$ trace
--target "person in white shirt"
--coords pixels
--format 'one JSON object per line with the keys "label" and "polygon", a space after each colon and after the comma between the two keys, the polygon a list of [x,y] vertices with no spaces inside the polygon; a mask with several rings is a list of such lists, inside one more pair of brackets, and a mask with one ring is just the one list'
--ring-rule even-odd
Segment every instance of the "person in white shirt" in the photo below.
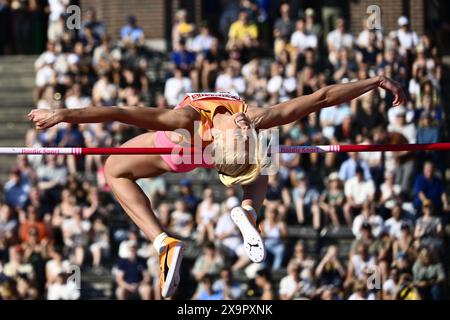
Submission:
{"label": "person in white shirt", "polygon": [[197,239],[198,242],[201,243],[214,240],[214,227],[216,223],[220,213],[220,207],[219,203],[215,202],[212,188],[205,188],[203,194],[203,201],[198,205],[196,213],[196,217],[197,231],[198,232]]}
{"label": "person in white shirt", "polygon": [[169,106],[174,107],[182,100],[186,93],[192,91],[192,82],[190,78],[183,76],[182,70],[178,68],[174,70],[174,76],[168,79],[165,84],[164,96]]}
{"label": "person in white shirt", "polygon": [[342,48],[346,48],[351,49],[353,44],[353,36],[345,30],[345,23],[344,19],[340,18],[336,22],[336,29],[330,32],[327,36],[327,45],[329,53],[329,59],[332,64],[336,64],[338,56],[338,51]]}
{"label": "person in white shirt", "polygon": [[228,66],[225,70],[225,72],[220,74],[217,78],[215,83],[216,91],[221,92],[228,92],[236,94],[241,94],[245,92],[247,86],[244,78],[232,67]]}
{"label": "person in white shirt", "polygon": [[407,50],[412,50],[416,47],[419,42],[419,39],[416,33],[411,29],[409,20],[406,16],[402,16],[398,18],[398,23],[399,29],[394,32],[393,36],[399,40],[400,46],[400,53],[405,54]]}
{"label": "person in white shirt", "polygon": [[318,40],[316,35],[308,33],[305,27],[305,22],[302,18],[296,21],[296,30],[291,36],[290,42],[291,46],[297,49],[297,53],[303,53],[305,49],[310,48],[316,49],[318,44]]}
{"label": "person in white shirt", "polygon": [[359,48],[366,48],[370,45],[369,44],[370,33],[374,31],[375,32],[376,40],[376,44],[377,48],[382,46],[383,38],[383,34],[380,30],[374,29],[376,30],[372,30],[368,28],[368,21],[367,17],[362,18],[362,23],[363,31],[360,32],[357,38],[356,43]]}
{"label": "person in white shirt", "polygon": [[190,45],[190,50],[194,52],[201,53],[203,53],[208,50],[211,49],[214,38],[210,34],[209,29],[207,25],[203,25],[201,28],[200,33],[195,37]]}
{"label": "person in white shirt", "polygon": [[386,230],[391,237],[395,239],[401,239],[402,237],[402,228],[406,223],[409,227],[411,231],[413,227],[412,222],[408,220],[403,218],[402,202],[396,202],[391,211],[391,217],[385,221],[384,225]]}
{"label": "person in white shirt", "polygon": [[279,295],[281,300],[290,300],[298,298],[301,286],[300,271],[299,265],[295,262],[291,262],[287,267],[287,275],[281,279],[279,287]]}
{"label": "person in white shirt", "polygon": [[403,107],[398,107],[395,113],[395,118],[394,122],[388,125],[388,132],[394,132],[401,133],[408,141],[408,143],[412,144],[416,143],[416,126],[412,123],[408,124],[406,119],[407,115],[407,110]]}
{"label": "person in white shirt", "polygon": [[384,222],[381,216],[375,214],[373,202],[365,201],[362,207],[361,213],[357,216],[355,218],[353,222],[352,231],[357,239],[361,238],[361,227],[365,224],[369,224],[371,228],[374,237],[378,237],[383,230],[384,226]]}
{"label": "person in white shirt", "polygon": [[356,169],[355,176],[349,179],[345,183],[344,188],[344,192],[347,200],[343,208],[344,212],[344,216],[349,227],[352,227],[353,222],[353,214],[352,212],[356,209],[362,208],[364,203],[368,202],[373,200],[375,193],[375,186],[372,179],[364,180],[364,170],[359,165]]}

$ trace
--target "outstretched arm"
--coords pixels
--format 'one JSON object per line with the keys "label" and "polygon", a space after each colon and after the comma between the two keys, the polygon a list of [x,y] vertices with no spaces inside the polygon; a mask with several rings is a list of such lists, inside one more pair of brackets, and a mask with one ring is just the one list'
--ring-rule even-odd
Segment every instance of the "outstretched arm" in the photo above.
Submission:
{"label": "outstretched arm", "polygon": [[383,76],[378,76],[369,79],[343,84],[337,84],[324,87],[309,95],[302,96],[283,103],[278,104],[269,108],[249,109],[248,114],[249,118],[255,123],[256,128],[261,129],[266,129],[287,124],[295,121],[311,113],[327,107],[334,106],[353,99],[369,91],[378,87],[391,91],[395,97],[393,105],[396,106],[406,103],[406,99],[400,85],[397,83]]}
{"label": "outstretched arm", "polygon": [[189,129],[192,125],[193,121],[199,118],[199,114],[191,108],[176,109],[172,110],[141,107],[86,107],[88,108],[74,109],[42,110],[38,109],[33,110],[29,113],[28,118],[35,123],[37,129],[44,129],[49,128],[61,122],[74,123],[94,123],[114,121],[118,121],[143,128],[154,130],[164,130],[169,131],[179,129]]}

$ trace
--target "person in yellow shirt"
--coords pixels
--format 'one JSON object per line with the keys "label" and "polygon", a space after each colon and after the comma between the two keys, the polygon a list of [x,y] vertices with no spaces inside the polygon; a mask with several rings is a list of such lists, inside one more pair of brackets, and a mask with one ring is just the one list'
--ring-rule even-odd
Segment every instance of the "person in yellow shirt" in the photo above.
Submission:
{"label": "person in yellow shirt", "polygon": [[239,49],[246,47],[248,48],[257,46],[258,33],[258,29],[256,24],[249,22],[248,12],[242,9],[239,14],[238,20],[231,24],[228,35],[229,39],[227,44],[227,48],[231,48],[236,47]]}

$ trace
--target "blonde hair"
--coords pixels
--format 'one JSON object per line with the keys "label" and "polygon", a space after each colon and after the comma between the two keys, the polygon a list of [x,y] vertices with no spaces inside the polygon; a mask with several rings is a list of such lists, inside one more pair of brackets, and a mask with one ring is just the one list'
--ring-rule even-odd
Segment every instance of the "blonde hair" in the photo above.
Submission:
{"label": "blonde hair", "polygon": [[249,184],[255,180],[260,175],[261,169],[259,154],[258,140],[256,131],[253,125],[252,125],[249,131],[249,142],[253,141],[255,143],[249,143],[249,147],[244,149],[244,150],[232,148],[230,153],[230,148],[222,134],[215,134],[212,149],[212,154],[216,168],[219,174],[220,181],[226,186],[230,186],[238,184],[243,185]]}

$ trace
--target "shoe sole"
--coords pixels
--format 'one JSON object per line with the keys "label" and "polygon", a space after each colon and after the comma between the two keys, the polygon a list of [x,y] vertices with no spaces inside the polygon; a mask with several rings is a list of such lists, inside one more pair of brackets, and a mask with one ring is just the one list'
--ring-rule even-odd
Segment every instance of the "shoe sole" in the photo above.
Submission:
{"label": "shoe sole", "polygon": [[260,234],[253,224],[252,224],[244,210],[240,207],[236,207],[231,211],[230,215],[233,221],[241,232],[244,242],[244,247],[248,257],[251,261],[256,263],[260,263],[264,260],[266,256],[266,252],[263,240]]}
{"label": "shoe sole", "polygon": [[167,298],[173,295],[178,287],[179,281],[179,270],[180,268],[184,250],[184,243],[180,243],[175,245],[175,247],[171,250],[174,250],[173,257],[169,269],[166,280],[162,289],[161,293],[163,298]]}

